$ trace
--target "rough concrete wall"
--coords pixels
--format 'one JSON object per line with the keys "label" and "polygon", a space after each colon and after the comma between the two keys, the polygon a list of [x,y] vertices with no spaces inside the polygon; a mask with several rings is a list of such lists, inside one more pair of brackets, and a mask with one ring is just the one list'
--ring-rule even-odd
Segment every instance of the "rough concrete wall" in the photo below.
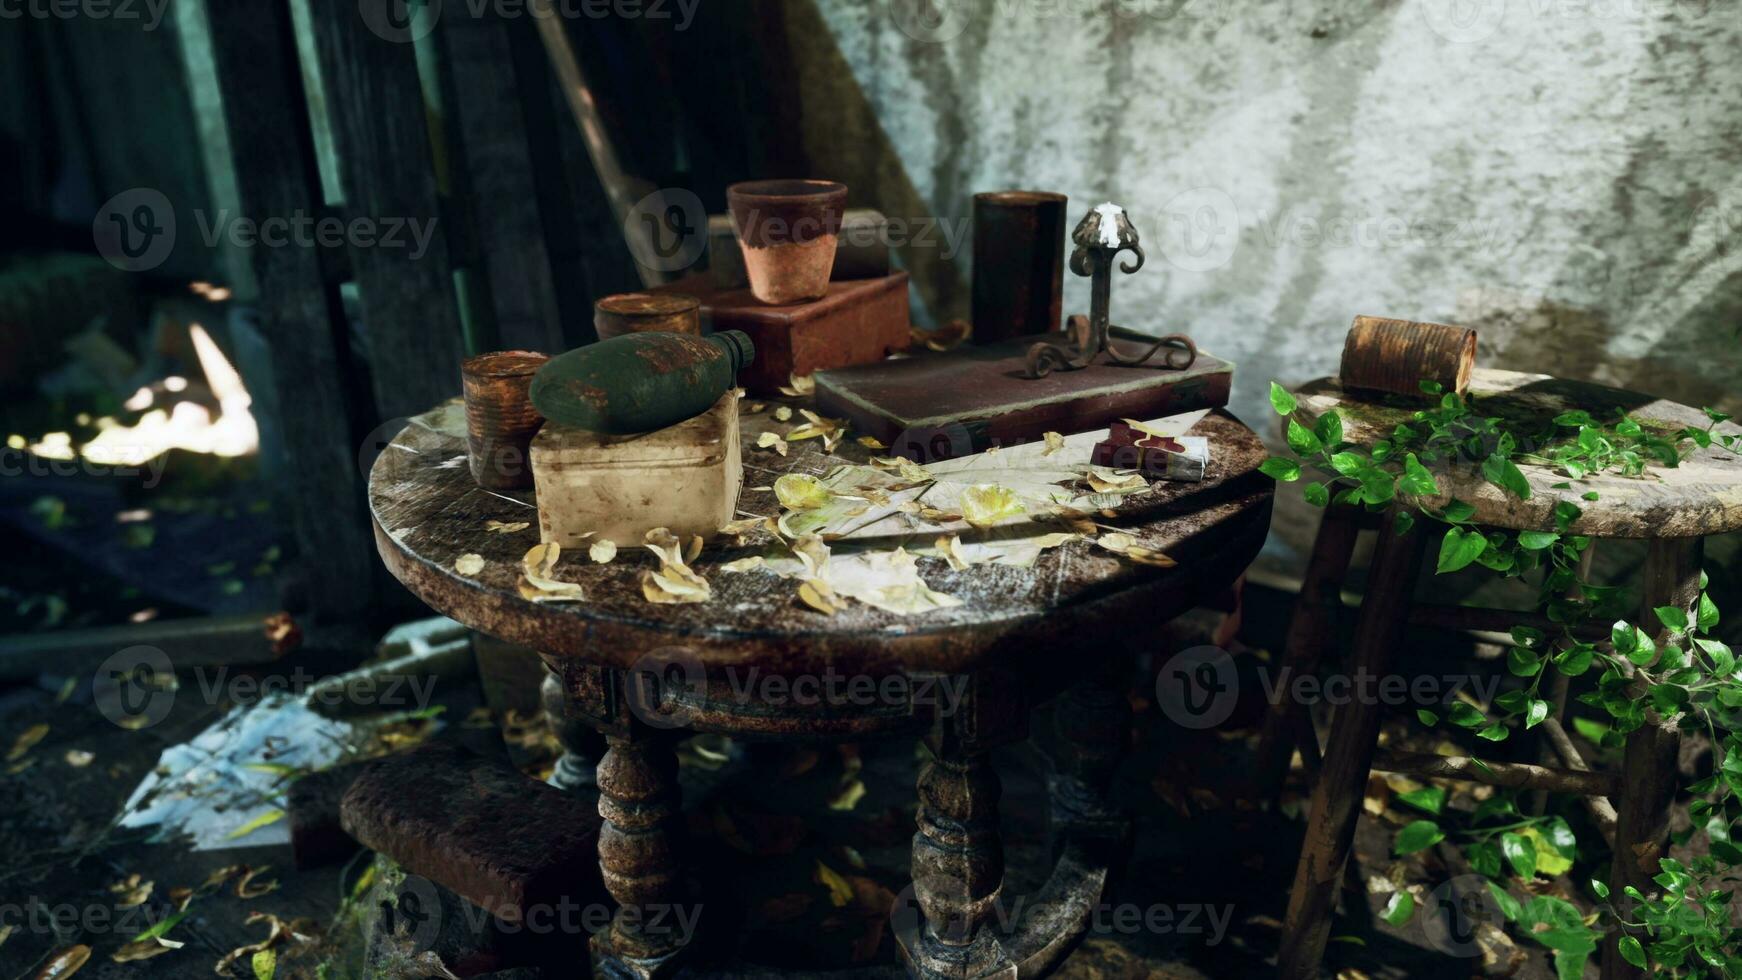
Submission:
{"label": "rough concrete wall", "polygon": [[[881,128],[862,133],[870,145],[886,141],[928,213],[961,219],[975,191],[1022,186],[1067,192],[1074,218],[1106,198],[1125,204],[1146,241],[1151,265],[1114,286],[1114,321],[1142,329],[1190,330],[1206,347],[1239,363],[1235,409],[1273,435],[1262,395],[1270,378],[1293,383],[1335,371],[1344,332],[1357,312],[1456,322],[1480,328],[1482,363],[1584,377],[1702,401],[1741,400],[1742,207],[1742,9],[1729,0],[1345,0],[1248,3],[1237,0],[814,0],[851,79],[825,79],[804,128],[849,142],[862,134],[827,117],[837,105],[863,98]],[[966,289],[935,269],[922,289],[937,318],[965,313]],[[1067,309],[1087,309],[1086,281],[1067,275]]]}

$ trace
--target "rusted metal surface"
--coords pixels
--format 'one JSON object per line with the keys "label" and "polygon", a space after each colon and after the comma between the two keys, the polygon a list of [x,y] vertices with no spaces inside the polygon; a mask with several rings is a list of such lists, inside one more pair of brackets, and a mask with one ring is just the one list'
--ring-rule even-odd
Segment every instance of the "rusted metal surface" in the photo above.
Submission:
{"label": "rusted metal surface", "polygon": [[1445,390],[1462,394],[1469,388],[1477,351],[1477,331],[1466,327],[1358,315],[1345,340],[1339,376],[1345,388],[1425,398],[1420,386],[1423,381],[1435,382]]}
{"label": "rusted metal surface", "polygon": [[358,846],[345,831],[340,820],[341,801],[366,763],[348,763],[301,776],[292,782],[287,791],[286,813],[294,864],[300,871],[347,858],[356,852]]}
{"label": "rusted metal surface", "polygon": [[[832,617],[812,612],[762,575],[719,573],[720,564],[758,552],[767,542],[706,549],[693,566],[713,584],[713,599],[699,604],[657,606],[646,602],[638,579],[653,557],[627,551],[607,565],[565,560],[553,573],[586,589],[586,602],[530,603],[516,589],[529,536],[488,533],[484,521],[536,521],[530,494],[487,494],[444,463],[464,449],[442,412],[416,420],[394,441],[403,451],[382,454],[372,472],[370,498],[380,556],[397,578],[433,608],[474,628],[540,651],[550,658],[569,658],[627,669],[649,652],[676,645],[689,650],[708,668],[757,665],[763,670],[837,670],[871,674],[913,671],[964,672],[986,662],[1046,663],[1102,642],[1124,642],[1133,615],[1154,622],[1194,606],[1227,586],[1255,556],[1268,530],[1274,482],[1256,471],[1268,453],[1256,435],[1227,413],[1213,412],[1192,431],[1209,438],[1214,451],[1208,478],[1201,484],[1163,484],[1126,501],[1107,523],[1132,533],[1141,545],[1165,552],[1180,562],[1172,570],[1137,565],[1081,541],[1046,552],[1031,570],[982,565],[955,572],[938,559],[919,559],[929,585],[967,600],[961,606],[907,618],[856,603]],[[828,457],[814,441],[795,443],[788,458],[747,449],[751,484],[764,488],[785,472],[819,474],[842,462],[866,462],[872,452],[848,438]],[[741,513],[774,515],[779,508],[771,490],[747,489],[738,500]],[[770,423],[765,414],[745,416],[742,437],[750,448]],[[486,559],[481,573],[464,577],[453,570],[454,559],[470,552]]]}
{"label": "rusted metal surface", "polygon": [[344,829],[359,842],[394,859],[409,872],[431,879],[506,922],[522,922],[532,906],[552,907],[564,901],[584,905],[601,899],[596,850],[601,819],[584,802],[526,776],[504,763],[482,758],[445,744],[431,744],[407,753],[370,762],[344,796],[341,810]]}
{"label": "rusted metal surface", "polygon": [[752,293],[763,303],[782,305],[819,299],[826,294],[835,260],[847,191],[846,185],[831,181],[811,180],[765,180],[734,184],[727,189],[728,201]]}
{"label": "rusted metal surface", "polygon": [[529,400],[529,388],[534,374],[550,359],[546,354],[524,351],[505,351],[479,355],[466,360],[461,368],[468,435],[467,449],[470,473],[479,486],[492,490],[526,489],[533,485],[529,454],[530,441],[545,421]]}
{"label": "rusted metal surface", "polygon": [[665,332],[701,335],[700,303],[695,297],[677,293],[639,293],[612,294],[595,302],[594,326],[600,340],[635,332]]}
{"label": "rusted metal surface", "polygon": [[1066,195],[1041,191],[1000,191],[975,194],[973,207],[972,342],[982,344],[1055,332],[1060,328],[1063,308],[1063,274],[1068,223]]}
{"label": "rusted metal surface", "polygon": [[1123,209],[1105,204],[1086,215],[1071,234],[1075,246],[1069,264],[1074,274],[1091,278],[1091,311],[1086,319],[1074,315],[1067,325],[1069,343],[1041,342],[1030,347],[1026,373],[1031,380],[1044,377],[1053,370],[1081,370],[1105,352],[1114,364],[1132,366],[1146,363],[1166,347],[1163,363],[1171,370],[1183,370],[1195,363],[1199,352],[1190,338],[1182,334],[1165,335],[1141,353],[1127,353],[1110,344],[1110,294],[1113,262],[1120,252],[1131,251],[1136,258],[1121,265],[1121,271],[1131,275],[1143,267],[1146,257],[1138,234]]}

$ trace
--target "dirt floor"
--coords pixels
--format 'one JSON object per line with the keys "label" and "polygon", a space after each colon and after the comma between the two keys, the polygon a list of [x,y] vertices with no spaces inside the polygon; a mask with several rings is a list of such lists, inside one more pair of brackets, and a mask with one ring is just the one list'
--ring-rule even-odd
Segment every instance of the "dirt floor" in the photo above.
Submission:
{"label": "dirt floor", "polygon": [[[342,976],[361,941],[354,914],[335,920],[370,865],[366,854],[309,871],[293,872],[288,846],[198,851],[111,826],[120,807],[165,747],[190,739],[220,717],[229,705],[181,696],[164,722],[140,731],[120,731],[89,705],[88,691],[17,686],[0,694],[0,740],[8,744],[46,724],[38,741],[13,750],[0,774],[0,904],[11,927],[0,947],[0,977],[33,978],[71,945],[87,944],[93,952],[80,977],[208,977],[231,950],[268,938],[275,918],[302,938],[280,940],[278,976]],[[730,746],[715,739],[683,752],[689,843],[705,895],[715,895],[728,926],[709,941],[741,961],[783,970],[890,969],[896,961],[888,926],[890,901],[906,887],[919,746],[906,740],[856,746]],[[1092,934],[1069,959],[1061,975],[1076,978],[1270,976],[1301,831],[1298,771],[1278,808],[1256,808],[1238,800],[1251,758],[1257,703],[1246,697],[1222,730],[1195,732],[1177,726],[1155,707],[1153,662],[1132,678],[1132,753],[1120,776],[1119,799],[1137,815],[1136,842]],[[1379,906],[1394,884],[1417,885],[1420,898],[1459,869],[1446,845],[1400,860],[1390,857],[1392,830],[1410,818],[1383,779],[1374,781],[1326,971],[1338,977],[1468,977],[1482,969],[1477,944],[1446,956],[1423,926],[1425,915],[1398,929],[1379,920]],[[1043,710],[1030,743],[999,753],[1010,903],[1039,886],[1047,865],[1044,783],[1050,724]],[[449,685],[438,692],[447,710],[403,739],[487,736],[501,746],[476,685]],[[164,937],[185,945],[142,960],[115,962],[116,951],[181,905],[182,887],[198,893]],[[1283,596],[1255,588],[1248,593],[1246,639],[1260,642],[1282,622]],[[549,765],[551,740],[517,716],[507,733],[516,759],[532,772]],[[1522,977],[1549,976],[1543,949],[1501,939],[1499,971]],[[1442,648],[1423,643],[1410,656],[1454,664]],[[1241,650],[1242,671],[1256,670],[1266,654]],[[1576,892],[1564,878],[1532,887]],[[251,976],[248,955],[228,975]],[[246,886],[236,864],[259,870]],[[1469,794],[1453,794],[1453,806],[1472,806]]]}

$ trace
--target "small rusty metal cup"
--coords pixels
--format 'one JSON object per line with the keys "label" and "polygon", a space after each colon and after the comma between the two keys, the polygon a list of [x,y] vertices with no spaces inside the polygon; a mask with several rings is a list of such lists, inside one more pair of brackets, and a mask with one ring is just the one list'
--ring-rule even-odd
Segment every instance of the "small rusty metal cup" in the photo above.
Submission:
{"label": "small rusty metal cup", "polygon": [[536,371],[550,359],[547,354],[525,351],[508,351],[483,354],[467,359],[461,368],[468,435],[468,454],[471,473],[480,487],[492,490],[532,489],[533,479],[530,462],[530,442],[545,420],[532,406],[528,389]]}
{"label": "small rusty metal cup", "polygon": [[1063,304],[1063,273],[1068,231],[1067,196],[1053,192],[1013,190],[975,194],[973,202],[972,343],[985,344],[1059,331]]}
{"label": "small rusty metal cup", "polygon": [[701,332],[700,301],[695,297],[672,293],[625,293],[604,297],[595,303],[595,328],[599,339],[603,340],[629,333],[642,332],[668,332],[699,336]]}

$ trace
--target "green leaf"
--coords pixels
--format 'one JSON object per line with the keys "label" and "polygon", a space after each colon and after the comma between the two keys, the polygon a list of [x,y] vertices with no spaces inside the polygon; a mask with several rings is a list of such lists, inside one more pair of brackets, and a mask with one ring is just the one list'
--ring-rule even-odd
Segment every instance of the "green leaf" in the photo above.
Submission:
{"label": "green leaf", "polygon": [[1444,388],[1442,384],[1438,382],[1429,380],[1422,380],[1418,382],[1420,390],[1424,393],[1432,395],[1439,395],[1444,392]]}
{"label": "green leaf", "polygon": [[1323,482],[1311,482],[1304,485],[1302,489],[1304,498],[1307,503],[1316,507],[1326,507],[1330,500],[1330,492]]}
{"label": "green leaf", "polygon": [[1344,431],[1342,419],[1336,411],[1327,411],[1315,424],[1314,433],[1323,445],[1327,448],[1334,447],[1343,441]]}
{"label": "green leaf", "polygon": [[1497,847],[1491,841],[1481,841],[1471,844],[1466,850],[1466,856],[1472,867],[1477,873],[1491,878],[1498,877],[1502,872],[1501,856]]}
{"label": "green leaf", "polygon": [[1494,742],[1506,741],[1509,735],[1509,730],[1504,726],[1498,723],[1494,723],[1483,728],[1475,734],[1480,738]]}
{"label": "green leaf", "polygon": [[256,980],[273,980],[276,972],[276,951],[269,948],[254,953],[251,958],[250,963],[253,974]]}
{"label": "green leaf", "polygon": [[1295,482],[1301,477],[1301,465],[1295,461],[1280,457],[1272,457],[1260,465],[1260,472],[1280,482]]}
{"label": "green leaf", "polygon": [[1404,803],[1439,817],[1442,812],[1446,796],[1446,790],[1440,787],[1429,786],[1422,789],[1405,792],[1398,794],[1397,799]]}
{"label": "green leaf", "polygon": [[1561,673],[1568,677],[1578,677],[1587,672],[1594,661],[1596,650],[1593,644],[1580,642],[1559,654],[1556,664]]}
{"label": "green leaf", "polygon": [[1409,533],[1413,528],[1415,524],[1415,518],[1410,512],[1399,512],[1396,516],[1394,523],[1394,533],[1398,536],[1402,536]]}
{"label": "green leaf", "polygon": [[134,936],[129,942],[137,943],[156,939],[165,935],[186,916],[187,911],[183,909],[155,923],[145,930]]}
{"label": "green leaf", "polygon": [[1453,526],[1446,533],[1438,556],[1437,571],[1442,574],[1457,571],[1466,567],[1475,561],[1487,549],[1487,540],[1482,534],[1474,531],[1466,531]]}
{"label": "green leaf", "polygon": [[1419,721],[1425,726],[1429,727],[1433,727],[1437,725],[1439,721],[1438,715],[1432,711],[1425,709],[1418,709],[1416,713]]}
{"label": "green leaf", "polygon": [[1345,451],[1334,454],[1330,461],[1333,469],[1341,475],[1359,479],[1362,473],[1369,468],[1369,463],[1362,454],[1352,451]]}
{"label": "green leaf", "polygon": [[1721,676],[1726,676],[1732,673],[1736,666],[1736,657],[1728,646],[1721,641],[1705,638],[1699,638],[1694,641],[1696,646],[1712,661],[1714,674]]}
{"label": "green leaf", "polygon": [[1617,948],[1622,958],[1635,967],[1643,969],[1647,966],[1647,960],[1641,944],[1637,938],[1627,935],[1620,938]]}
{"label": "green leaf", "polygon": [[1631,654],[1637,645],[1638,632],[1630,624],[1624,621],[1617,621],[1611,627],[1611,641],[1617,654],[1625,656]]}
{"label": "green leaf", "polygon": [[1420,852],[1442,841],[1446,835],[1433,820],[1420,820],[1408,824],[1398,832],[1394,844],[1394,853],[1399,856]]}
{"label": "green leaf", "polygon": [[1303,457],[1315,455],[1324,449],[1324,445],[1314,433],[1290,417],[1286,429],[1286,437],[1287,443],[1291,450]]}
{"label": "green leaf", "polygon": [[1548,548],[1558,541],[1560,537],[1559,533],[1536,531],[1525,531],[1518,534],[1518,542],[1521,548],[1533,551],[1540,551]]}
{"label": "green leaf", "polygon": [[1424,467],[1414,453],[1409,453],[1405,459],[1403,475],[1397,487],[1404,492],[1416,496],[1428,496],[1437,495],[1440,491],[1434,476]]}
{"label": "green leaf", "polygon": [[1532,492],[1528,481],[1514,462],[1497,454],[1489,456],[1482,466],[1484,478],[1496,486],[1511,493],[1523,501],[1531,498]]}
{"label": "green leaf", "polygon": [[1476,728],[1488,723],[1482,712],[1462,701],[1454,701],[1449,708],[1449,718],[1453,724],[1466,728]]}
{"label": "green leaf", "polygon": [[1720,611],[1708,593],[1702,593],[1698,602],[1696,618],[1697,624],[1701,631],[1709,632],[1717,627],[1720,621]]}
{"label": "green leaf", "polygon": [[[1522,913],[1522,906],[1508,891],[1497,882],[1491,880],[1485,883],[1495,899],[1500,912],[1507,921],[1516,921]],[[1482,872],[1491,876],[1498,875],[1500,870],[1497,862],[1492,872]]]}
{"label": "green leaf", "polygon": [[1270,401],[1275,411],[1280,415],[1287,416],[1296,411],[1297,403],[1296,398],[1279,384],[1273,381],[1270,387]]}
{"label": "green leaf", "polygon": [[1401,927],[1409,922],[1415,912],[1415,903],[1413,897],[1406,891],[1401,889],[1394,892],[1382,913],[1382,918],[1389,924],[1395,927]]}
{"label": "green leaf", "polygon": [[1591,879],[1590,884],[1594,892],[1599,899],[1608,900],[1610,893],[1610,887],[1604,882],[1597,879]]}
{"label": "green leaf", "polygon": [[1511,647],[1507,653],[1508,669],[1514,676],[1523,677],[1532,677],[1541,671],[1542,665],[1539,657],[1534,651],[1520,647]]}
{"label": "green leaf", "polygon": [[1448,523],[1458,524],[1468,522],[1476,514],[1476,507],[1464,501],[1454,499],[1445,507],[1440,515],[1440,519]]}
{"label": "green leaf", "polygon": [[1530,703],[1526,715],[1525,726],[1527,730],[1535,727],[1548,717],[1549,705],[1545,700],[1533,699]]}
{"label": "green leaf", "polygon": [[1537,860],[1535,847],[1529,838],[1516,833],[1508,832],[1502,834],[1500,842],[1503,855],[1514,871],[1519,877],[1527,879],[1534,878]]}
{"label": "green leaf", "polygon": [[1665,606],[1656,608],[1654,612],[1661,623],[1668,628],[1678,633],[1687,633],[1688,617],[1686,610],[1676,607]]}

